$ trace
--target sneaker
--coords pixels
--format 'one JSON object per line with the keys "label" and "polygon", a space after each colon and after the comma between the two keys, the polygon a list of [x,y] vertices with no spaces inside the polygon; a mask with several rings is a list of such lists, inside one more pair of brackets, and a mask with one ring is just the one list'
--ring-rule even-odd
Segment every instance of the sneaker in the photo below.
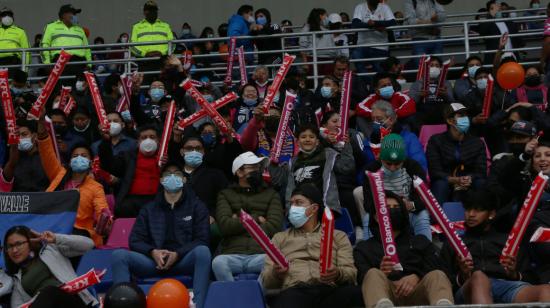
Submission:
{"label": "sneaker", "polygon": [[375,306],[375,308],[390,308],[394,307],[394,305],[392,301],[390,299],[386,298],[383,298],[379,300]]}
{"label": "sneaker", "polygon": [[452,306],[453,304],[450,300],[446,299],[441,299],[437,301],[436,306]]}
{"label": "sneaker", "polygon": [[363,239],[363,229],[361,227],[357,226],[355,228],[356,242],[357,242]]}

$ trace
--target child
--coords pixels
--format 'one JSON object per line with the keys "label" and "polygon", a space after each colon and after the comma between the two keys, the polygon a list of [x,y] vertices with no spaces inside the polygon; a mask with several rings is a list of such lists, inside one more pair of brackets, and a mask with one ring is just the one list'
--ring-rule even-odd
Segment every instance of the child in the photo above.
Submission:
{"label": "child", "polygon": [[465,232],[463,239],[471,254],[472,258],[461,258],[452,250],[450,245],[446,243],[442,250],[442,257],[447,265],[449,278],[456,286],[455,300],[457,304],[479,304],[508,303],[544,302],[550,301],[550,285],[544,285],[534,286],[526,282],[528,268],[530,263],[527,256],[523,254],[521,248],[518,257],[508,256],[499,260],[507,239],[507,234],[497,232],[492,225],[496,212],[495,208],[496,198],[492,193],[485,191],[479,191],[470,195],[464,202],[465,212]]}

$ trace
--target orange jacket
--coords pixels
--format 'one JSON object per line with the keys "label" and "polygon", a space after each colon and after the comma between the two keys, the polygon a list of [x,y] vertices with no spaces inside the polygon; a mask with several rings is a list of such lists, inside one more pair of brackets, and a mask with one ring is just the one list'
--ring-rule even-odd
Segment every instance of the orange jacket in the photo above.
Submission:
{"label": "orange jacket", "polygon": [[[80,199],[75,222],[74,227],[81,229],[87,230],[90,234],[97,248],[103,244],[103,239],[101,235],[96,234],[94,227],[94,216],[99,217],[103,209],[109,209],[102,185],[95,181],[91,176],[87,176],[83,182],[78,188],[80,195]],[[38,142],[41,161],[45,172],[51,183],[45,192],[53,192],[60,184],[67,171],[61,164],[57,158],[49,135],[46,139],[39,139]]]}

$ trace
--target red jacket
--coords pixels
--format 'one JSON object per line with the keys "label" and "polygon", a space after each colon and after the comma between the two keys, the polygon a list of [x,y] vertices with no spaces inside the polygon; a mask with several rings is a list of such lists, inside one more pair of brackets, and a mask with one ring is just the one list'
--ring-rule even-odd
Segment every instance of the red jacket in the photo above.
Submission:
{"label": "red jacket", "polygon": [[[407,95],[400,92],[395,92],[389,101],[395,110],[398,118],[404,118],[413,114],[416,113],[416,105],[413,99]],[[375,93],[369,96],[364,100],[357,105],[356,110],[357,116],[362,117],[370,118],[372,112],[371,107],[379,100],[387,100],[382,98],[379,94]]]}

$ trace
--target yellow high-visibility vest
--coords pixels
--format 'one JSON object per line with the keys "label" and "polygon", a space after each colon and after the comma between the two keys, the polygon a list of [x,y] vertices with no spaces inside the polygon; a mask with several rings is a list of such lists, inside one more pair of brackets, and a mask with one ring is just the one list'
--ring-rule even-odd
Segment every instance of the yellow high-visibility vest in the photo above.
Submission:
{"label": "yellow high-visibility vest", "polygon": [[[29,48],[29,45],[26,33],[24,30],[14,25],[7,27],[0,27],[0,58],[8,57],[12,56],[16,56],[22,59],[22,52],[1,52],[1,50],[23,48]],[[31,60],[30,52],[26,52],[26,64],[30,64]]]}
{"label": "yellow high-visibility vest", "polygon": [[[144,19],[132,26],[131,42],[147,42],[162,41],[173,40],[173,34],[169,24],[158,19],[152,24],[147,21]],[[134,46],[130,48],[133,54],[137,57],[144,57],[148,52],[157,51],[164,55],[168,54],[168,44],[160,44],[158,45],[154,45]]]}
{"label": "yellow high-visibility vest", "polygon": [[[72,25],[71,27],[67,27],[60,19],[46,25],[43,36],[42,43],[42,47],[55,47],[78,46],[84,46],[88,45],[88,41],[84,31],[79,25]],[[91,53],[90,49],[71,49],[65,51],[72,55],[83,57],[88,61],[92,61]],[[42,51],[43,63],[51,63],[52,59],[62,51],[60,50],[54,50],[50,51]]]}

